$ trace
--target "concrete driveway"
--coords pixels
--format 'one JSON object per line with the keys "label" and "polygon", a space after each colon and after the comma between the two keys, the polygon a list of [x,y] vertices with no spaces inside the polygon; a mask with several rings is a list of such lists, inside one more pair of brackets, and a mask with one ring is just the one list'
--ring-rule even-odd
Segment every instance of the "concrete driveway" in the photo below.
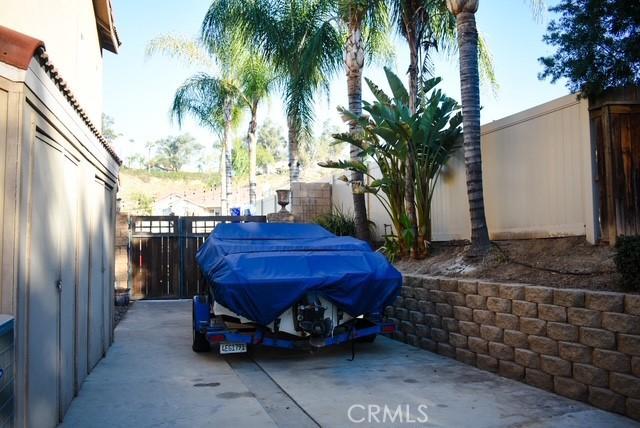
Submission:
{"label": "concrete driveway", "polygon": [[260,349],[252,354],[222,358],[212,353],[196,354],[191,351],[190,301],[136,302],[116,330],[114,345],[86,380],[79,395],[73,402],[63,425],[70,427],[187,427],[223,426],[235,428],[281,426],[285,427],[410,426],[459,427],[639,427],[632,420],[464,365],[453,360],[380,337],[374,344],[356,344],[355,361],[349,361],[352,349],[349,345],[312,354]]}

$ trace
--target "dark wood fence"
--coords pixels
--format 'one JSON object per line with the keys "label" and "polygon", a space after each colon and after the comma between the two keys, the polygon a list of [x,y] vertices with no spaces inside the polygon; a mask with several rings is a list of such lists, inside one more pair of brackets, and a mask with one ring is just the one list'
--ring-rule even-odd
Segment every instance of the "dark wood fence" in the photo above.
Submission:
{"label": "dark wood fence", "polygon": [[236,217],[224,216],[197,217],[155,216],[132,216],[129,221],[130,239],[130,247],[129,258],[133,298],[138,299],[162,299],[187,298],[204,291],[204,280],[195,258],[197,251],[217,224],[227,222],[265,222],[267,217],[261,216]]}
{"label": "dark wood fence", "polygon": [[640,88],[625,88],[610,91],[591,103],[590,114],[592,138],[597,154],[597,165],[600,200],[601,239],[614,245],[618,236],[640,236]]}

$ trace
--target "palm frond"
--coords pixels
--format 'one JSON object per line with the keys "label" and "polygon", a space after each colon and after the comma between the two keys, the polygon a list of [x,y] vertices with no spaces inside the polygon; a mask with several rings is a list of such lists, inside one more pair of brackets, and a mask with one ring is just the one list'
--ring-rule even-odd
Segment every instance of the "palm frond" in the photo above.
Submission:
{"label": "palm frond", "polygon": [[147,58],[157,54],[162,54],[172,58],[181,60],[190,65],[199,65],[211,68],[213,64],[208,54],[198,40],[172,35],[164,35],[155,38],[148,42],[144,52]]}
{"label": "palm frond", "polygon": [[[191,116],[202,126],[219,133],[223,128],[226,119],[223,112],[225,101],[237,98],[237,88],[222,80],[204,73],[200,73],[186,80],[176,91],[171,110],[171,115],[181,127],[187,115]],[[237,115],[237,110],[233,113]]]}

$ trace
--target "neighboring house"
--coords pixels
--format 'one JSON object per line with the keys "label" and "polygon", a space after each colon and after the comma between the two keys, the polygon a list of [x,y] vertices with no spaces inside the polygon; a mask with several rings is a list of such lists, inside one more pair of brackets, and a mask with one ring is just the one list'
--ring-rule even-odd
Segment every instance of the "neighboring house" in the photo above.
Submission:
{"label": "neighboring house", "polygon": [[4,373],[0,397],[13,397],[14,406],[0,409],[0,413],[14,412],[14,426],[54,427],[60,422],[87,375],[106,353],[113,339],[114,230],[119,167],[121,162],[100,133],[102,106],[102,57],[105,50],[115,53],[119,45],[109,0],[0,0],[0,187],[0,311],[15,316],[15,373]]}
{"label": "neighboring house", "polygon": [[197,201],[180,194],[172,193],[154,202],[153,208],[153,215],[160,215],[164,216],[168,215],[183,216],[203,216],[220,215],[221,210],[218,203],[217,205],[212,198],[198,198]]}

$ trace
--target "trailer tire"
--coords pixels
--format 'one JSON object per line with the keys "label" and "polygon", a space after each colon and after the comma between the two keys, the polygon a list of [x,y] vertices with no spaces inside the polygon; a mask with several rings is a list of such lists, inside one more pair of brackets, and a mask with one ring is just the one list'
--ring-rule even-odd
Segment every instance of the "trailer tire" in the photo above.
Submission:
{"label": "trailer tire", "polygon": [[210,344],[206,337],[206,333],[202,333],[196,330],[195,325],[195,311],[192,304],[192,330],[193,334],[192,345],[192,350],[197,353],[207,352],[210,351]]}

